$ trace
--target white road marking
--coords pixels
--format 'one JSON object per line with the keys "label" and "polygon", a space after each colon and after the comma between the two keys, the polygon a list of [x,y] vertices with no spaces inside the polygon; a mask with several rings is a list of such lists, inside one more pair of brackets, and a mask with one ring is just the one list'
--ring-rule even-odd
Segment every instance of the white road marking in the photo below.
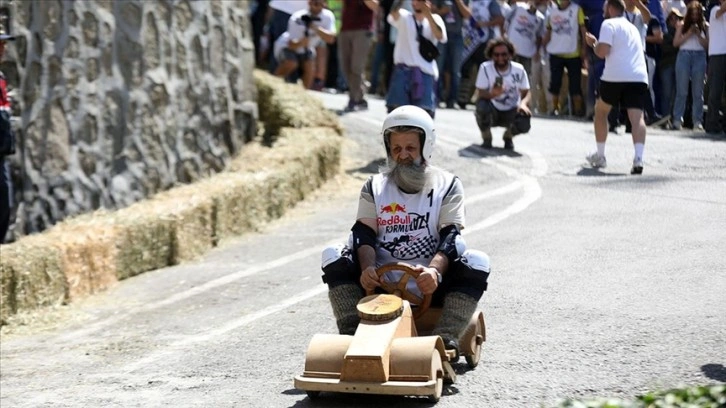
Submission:
{"label": "white road marking", "polygon": [[209,330],[202,334],[189,336],[165,346],[160,350],[152,353],[139,360],[125,366],[121,372],[129,373],[149,365],[166,356],[174,355],[173,350],[183,349],[187,346],[212,340],[217,337],[238,329],[243,326],[270,315],[284,310],[289,307],[327,291],[327,284],[320,284],[310,289],[290,298],[280,303],[230,321],[219,328]]}

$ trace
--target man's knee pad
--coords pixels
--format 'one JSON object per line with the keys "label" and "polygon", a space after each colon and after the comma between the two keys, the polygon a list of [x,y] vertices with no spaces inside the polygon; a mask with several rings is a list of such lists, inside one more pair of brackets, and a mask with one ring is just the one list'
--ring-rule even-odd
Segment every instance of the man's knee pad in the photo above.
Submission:
{"label": "man's knee pad", "polygon": [[516,114],[512,127],[512,134],[515,135],[526,133],[528,133],[531,128],[531,120],[529,116],[522,114]]}
{"label": "man's knee pad", "polygon": [[357,283],[358,279],[356,269],[357,269],[352,257],[352,253],[349,247],[340,243],[339,245],[328,247],[323,250],[321,258],[321,266],[323,273],[322,279],[324,283],[327,283],[331,288],[344,283]]}
{"label": "man's knee pad", "polygon": [[489,256],[482,251],[467,249],[455,264],[457,275],[456,290],[469,295],[477,299],[481,298],[488,285],[488,278],[491,270]]}
{"label": "man's knee pad", "polygon": [[490,100],[483,99],[479,99],[476,104],[475,116],[478,126],[481,130],[485,130],[490,128],[492,123],[492,117],[493,107]]}

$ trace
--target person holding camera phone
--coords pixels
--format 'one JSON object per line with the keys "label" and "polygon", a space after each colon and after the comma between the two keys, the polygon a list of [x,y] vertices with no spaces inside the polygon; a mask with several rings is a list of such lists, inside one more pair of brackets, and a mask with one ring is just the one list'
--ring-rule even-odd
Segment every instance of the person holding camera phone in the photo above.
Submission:
{"label": "person holding camera phone", "polygon": [[332,11],[325,8],[326,0],[308,0],[308,9],[299,11],[292,14],[288,22],[288,30],[281,35],[275,43],[274,50],[275,57],[279,63],[273,75],[284,78],[301,68],[303,83],[306,89],[311,89],[314,80],[316,48],[324,43],[330,44],[334,42],[337,34],[335,23],[335,17]]}
{"label": "person holding camera phone", "polygon": [[386,103],[389,113],[399,106],[408,105],[418,106],[428,112],[430,116],[434,117],[436,105],[436,86],[439,74],[436,57],[432,52],[437,52],[436,44],[447,42],[447,34],[443,19],[438,15],[432,12],[430,2],[426,0],[412,0],[412,7],[413,13],[401,8],[402,1],[398,0],[393,6],[387,18],[388,23],[399,31],[394,49],[394,68],[391,75],[390,85],[386,99]]}
{"label": "person holding camera phone", "polygon": [[519,134],[528,132],[531,126],[530,122],[531,112],[529,107],[530,99],[530,86],[527,72],[522,64],[512,61],[515,51],[514,46],[508,39],[498,38],[489,41],[485,54],[488,60],[480,65],[476,82],[478,93],[475,116],[483,139],[482,147],[486,149],[492,149],[492,138],[491,127],[501,126],[506,128],[503,136],[504,148],[508,150],[514,150],[513,137]]}

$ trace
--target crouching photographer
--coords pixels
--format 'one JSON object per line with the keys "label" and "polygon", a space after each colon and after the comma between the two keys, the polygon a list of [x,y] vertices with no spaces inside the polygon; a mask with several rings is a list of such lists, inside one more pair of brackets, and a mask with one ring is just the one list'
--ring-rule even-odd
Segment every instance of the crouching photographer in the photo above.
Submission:
{"label": "crouching photographer", "polygon": [[308,0],[308,10],[301,10],[291,15],[287,31],[280,36],[274,45],[274,55],[278,62],[278,66],[274,74],[284,78],[301,68],[303,84],[307,90],[312,87],[315,71],[315,64],[316,48],[325,44],[330,44],[334,42],[336,37],[335,17],[331,10],[325,8],[325,0]]}

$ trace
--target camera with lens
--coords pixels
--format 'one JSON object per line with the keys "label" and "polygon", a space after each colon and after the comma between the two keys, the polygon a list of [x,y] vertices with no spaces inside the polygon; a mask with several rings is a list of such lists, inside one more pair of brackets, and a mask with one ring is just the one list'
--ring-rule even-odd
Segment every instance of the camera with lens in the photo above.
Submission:
{"label": "camera with lens", "polygon": [[305,24],[305,37],[309,36],[308,30],[310,29],[312,23],[316,21],[321,21],[321,17],[312,16],[308,14],[306,14],[300,17],[301,21]]}
{"label": "camera with lens", "polygon": [[301,16],[301,19],[306,26],[306,28],[309,28],[312,23],[313,22],[317,21],[321,21],[321,19],[320,17],[312,16],[308,14]]}

